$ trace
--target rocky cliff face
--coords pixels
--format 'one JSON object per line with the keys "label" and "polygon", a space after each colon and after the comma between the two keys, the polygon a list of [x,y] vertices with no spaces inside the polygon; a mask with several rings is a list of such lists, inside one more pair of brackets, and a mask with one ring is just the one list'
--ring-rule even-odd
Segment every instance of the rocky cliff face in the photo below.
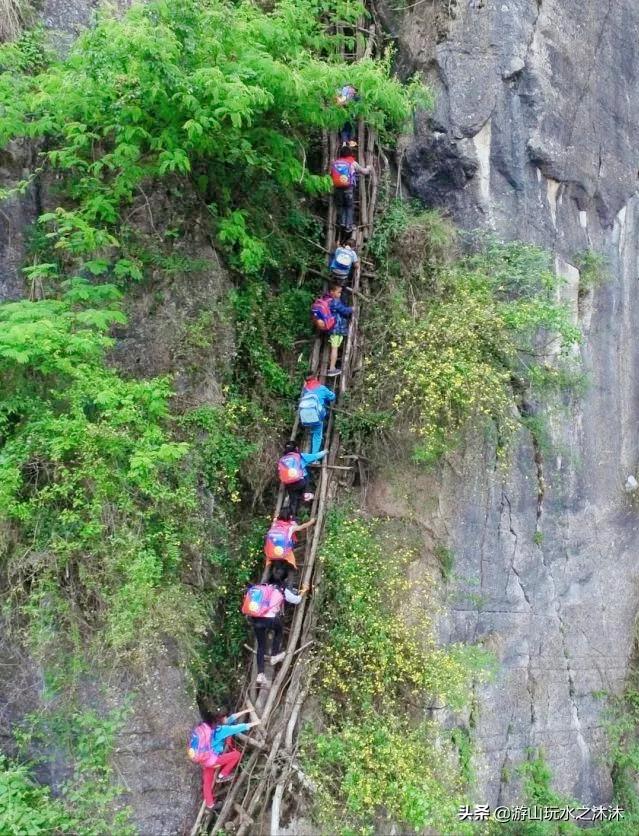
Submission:
{"label": "rocky cliff face", "polygon": [[[637,468],[639,403],[638,285],[639,215],[637,176],[639,137],[639,6],[632,0],[583,5],[575,0],[476,0],[428,2],[399,13],[381,9],[387,24],[399,40],[401,72],[421,72],[438,95],[434,114],[417,116],[415,140],[409,141],[401,169],[411,193],[450,212],[463,228],[488,227],[503,237],[535,242],[554,253],[558,270],[566,279],[564,295],[585,334],[579,353],[590,382],[587,393],[551,411],[551,444],[547,450],[535,449],[528,434],[522,432],[512,464],[503,472],[483,439],[475,439],[434,478],[424,478],[413,484],[409,503],[381,476],[370,495],[373,509],[413,519],[424,531],[426,546],[444,541],[456,555],[457,591],[441,625],[444,640],[487,641],[496,651],[502,667],[495,681],[481,689],[475,719],[477,802],[508,804],[521,793],[511,769],[523,760],[527,746],[542,747],[553,771],[555,788],[591,805],[611,798],[611,774],[602,763],[605,747],[600,691],[621,692],[634,646],[639,590],[639,514],[623,490],[626,477]],[[592,293],[580,294],[575,255],[589,249],[606,254],[612,279]]]}
{"label": "rocky cliff face", "polygon": [[[601,761],[605,746],[599,690],[617,694],[623,687],[634,643],[639,593],[637,561],[639,516],[623,490],[627,475],[635,471],[638,456],[639,366],[637,265],[639,256],[639,196],[636,192],[639,139],[639,8],[634,0],[612,0],[584,5],[573,0],[426,0],[398,12],[380,7],[387,26],[399,40],[401,73],[421,72],[438,95],[435,113],[419,116],[401,166],[408,189],[429,204],[446,208],[463,227],[487,226],[505,237],[533,241],[551,250],[566,281],[565,296],[586,335],[579,354],[591,381],[587,393],[552,412],[550,449],[538,450],[523,431],[512,464],[504,471],[483,439],[470,439],[438,476],[420,476],[399,487],[396,474],[382,472],[368,495],[370,509],[411,520],[423,532],[425,560],[436,543],[446,543],[455,554],[456,588],[441,623],[443,640],[487,641],[502,664],[496,680],[480,689],[474,716],[476,801],[512,803],[521,791],[510,770],[523,760],[527,746],[542,746],[552,769],[557,789],[590,804],[606,802],[611,796],[610,774]],[[147,686],[118,746],[118,763],[129,785],[138,823],[144,834],[178,832],[192,813],[196,793],[183,763],[183,736],[192,720],[180,671],[167,662]],[[0,298],[17,298],[22,292],[19,269],[24,253],[24,232],[37,210],[37,194],[3,207],[0,217]],[[574,255],[587,249],[601,251],[608,256],[612,281],[582,297]],[[47,0],[44,15],[50,27],[74,32],[90,18],[94,4],[88,0]],[[119,359],[129,366],[154,356],[135,327],[120,342]],[[23,148],[0,158],[2,185],[18,180],[28,161]],[[9,704],[4,715],[12,720],[38,705],[39,677],[34,669],[20,706]],[[143,295],[134,302],[133,322],[146,321],[153,299]],[[167,350],[162,335],[172,328],[170,318],[150,335]],[[154,371],[175,370],[174,355],[167,356]],[[214,377],[201,382],[207,398],[215,398]],[[169,314],[180,305],[170,294]]]}
{"label": "rocky cliff face", "polygon": [[[41,210],[41,195],[39,186],[33,185],[22,195],[14,196],[3,202],[0,212],[0,301],[15,300],[23,297],[26,290],[22,274],[29,230]],[[92,18],[98,5],[97,0],[43,0],[42,5],[37,5],[38,15],[47,31],[52,44],[62,52],[66,52],[73,41]],[[12,143],[7,149],[0,151],[0,186],[7,189],[13,188],[32,171],[36,156],[33,148],[28,143]],[[123,7],[128,4],[127,0],[121,0],[116,6]]]}
{"label": "rocky cliff face", "polygon": [[[184,671],[170,642],[158,638],[158,658],[149,661],[144,671],[113,670],[106,658],[103,665],[87,674],[77,689],[78,708],[96,711],[100,717],[124,709],[126,718],[115,740],[113,760],[114,774],[123,791],[117,802],[131,808],[133,821],[141,835],[154,836],[189,832],[200,797],[198,771],[191,768],[186,757],[186,743],[190,729],[197,722],[198,714],[188,689]],[[0,664],[4,672],[0,685],[0,745],[4,754],[16,755],[13,732],[27,714],[56,710],[58,701],[46,688],[45,670],[19,643],[3,621],[0,645]],[[37,769],[37,778],[52,788],[54,795],[73,777],[68,751],[54,736],[43,745],[34,746],[29,754],[40,759]]]}

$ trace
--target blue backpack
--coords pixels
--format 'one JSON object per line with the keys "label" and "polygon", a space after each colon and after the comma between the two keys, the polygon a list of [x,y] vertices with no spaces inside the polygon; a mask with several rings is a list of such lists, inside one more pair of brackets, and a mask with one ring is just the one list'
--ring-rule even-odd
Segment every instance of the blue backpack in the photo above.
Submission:
{"label": "blue backpack", "polygon": [[348,276],[352,265],[354,262],[354,253],[350,250],[339,246],[335,251],[329,267],[330,271],[339,276],[342,277]]}
{"label": "blue backpack", "polygon": [[299,415],[300,423],[304,426],[314,425],[320,423],[324,417],[324,412],[322,404],[319,397],[312,392],[307,392],[302,395],[299,404]]}

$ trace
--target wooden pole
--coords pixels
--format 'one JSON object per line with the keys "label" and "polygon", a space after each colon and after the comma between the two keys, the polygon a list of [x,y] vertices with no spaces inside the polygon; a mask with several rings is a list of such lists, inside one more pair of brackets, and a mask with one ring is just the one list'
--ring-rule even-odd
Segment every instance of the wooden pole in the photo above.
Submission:
{"label": "wooden pole", "polygon": [[[248,695],[247,704],[254,719],[260,712],[262,740],[244,742],[253,749],[230,789],[211,832],[215,834],[226,828],[236,830],[237,836],[268,831],[274,836],[279,833],[282,806],[291,772],[300,773],[303,786],[310,783],[293,762],[295,733],[301,709],[311,684],[309,665],[297,659],[314,642],[311,638],[316,616],[315,598],[309,595],[294,611],[288,635],[287,653],[276,672],[270,690],[258,693],[256,708]],[[335,471],[353,473],[355,468],[337,465],[340,443],[339,434],[335,425],[335,411],[331,410],[325,426],[326,447],[329,451],[323,462],[311,512],[317,523],[306,540],[301,577],[302,584],[310,585],[321,577],[317,558],[330,502],[336,494],[337,484],[330,476]],[[374,133],[360,120],[358,127],[360,161],[375,168],[375,174],[368,178],[360,178],[360,212],[356,237],[362,263],[369,263],[363,257],[363,245],[370,234],[377,197],[377,174]],[[360,310],[358,296],[354,294],[353,312],[342,356],[342,372],[338,386],[338,401],[348,388],[353,369],[357,368],[359,353],[358,329]],[[314,342],[310,366],[320,377],[326,373],[328,358],[328,347],[319,336]],[[336,219],[333,201],[329,200],[326,221],[326,251],[331,251],[336,241]],[[358,37],[357,58],[373,55],[375,26],[365,28],[361,20],[357,26],[358,31],[366,31],[369,37],[364,45]],[[324,165],[335,156],[337,141],[335,134],[324,134]],[[271,792],[273,798],[269,823],[256,814],[265,812]],[[276,504],[277,514],[284,500],[284,489],[280,488]],[[300,428],[297,416],[290,437],[295,439]],[[360,291],[359,273],[352,289]],[[202,810],[193,832],[194,836],[203,816]],[[254,690],[250,681],[246,687],[249,695]],[[280,757],[281,749],[287,755],[284,760]],[[266,569],[261,580],[266,580]]]}

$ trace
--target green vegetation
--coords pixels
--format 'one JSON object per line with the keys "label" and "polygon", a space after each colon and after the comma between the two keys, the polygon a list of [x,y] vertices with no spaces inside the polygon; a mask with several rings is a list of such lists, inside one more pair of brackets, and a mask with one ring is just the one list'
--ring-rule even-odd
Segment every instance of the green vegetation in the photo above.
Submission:
{"label": "green vegetation", "polygon": [[[626,697],[613,703],[608,726],[611,745],[609,760],[613,778],[614,794],[610,807],[618,806],[622,812],[619,817],[606,820],[594,820],[588,831],[599,836],[621,836],[636,832],[639,824],[639,798],[637,794],[636,779],[639,769],[639,748],[637,742],[637,730],[639,722],[639,698],[636,691],[628,690]],[[529,749],[527,760],[514,770],[523,778],[524,797],[521,806],[544,808],[583,810],[584,804],[555,792],[551,789],[552,774],[541,749]],[[584,830],[575,821],[570,819],[566,821],[514,821],[506,823],[491,822],[488,831],[492,836],[500,834],[512,834],[518,836],[576,836]],[[604,812],[608,805],[603,805]]]}
{"label": "green vegetation", "polygon": [[[16,302],[0,307],[0,372],[5,383],[0,411],[2,454],[0,461],[0,498],[5,524],[13,535],[5,553],[4,567],[14,600],[23,613],[32,615],[30,638],[42,658],[51,657],[53,648],[78,640],[77,607],[83,611],[85,620],[103,627],[101,638],[114,648],[155,636],[160,626],[189,634],[193,625],[192,619],[182,619],[190,607],[179,605],[185,596],[179,587],[180,551],[195,536],[194,513],[196,502],[192,478],[182,464],[188,445],[171,439],[168,410],[170,392],[167,381],[126,381],[104,364],[104,352],[111,342],[104,332],[122,316],[117,309],[117,291],[110,285],[93,286],[75,279],[58,300]],[[166,624],[166,609],[177,613],[176,624]],[[46,598],[46,622],[38,615]]]}
{"label": "green vegetation", "polygon": [[[307,730],[303,747],[306,769],[317,786],[315,814],[326,831],[345,834],[370,832],[379,816],[419,829],[426,827],[447,828],[456,818],[456,806],[462,801],[463,775],[439,749],[446,748],[437,726],[422,719],[428,703],[459,708],[467,701],[473,677],[483,677],[491,656],[482,649],[452,646],[442,649],[436,647],[430,616],[433,606],[429,579],[419,589],[406,582],[406,568],[416,555],[397,541],[396,536],[388,537],[379,523],[367,521],[343,510],[332,515],[321,554],[323,581],[322,600],[324,633],[317,677],[323,719],[320,729]],[[411,610],[410,624],[400,613]],[[405,606],[408,597],[416,604]]]}
{"label": "green vegetation", "polygon": [[472,765],[472,757],[473,749],[472,738],[470,730],[465,727],[457,727],[451,730],[451,741],[456,748],[458,753],[460,774],[466,787],[472,787],[474,783],[475,777]]}
{"label": "green vegetation", "polygon": [[40,786],[30,777],[28,765],[10,762],[0,755],[0,827],[7,836],[22,836],[28,834],[35,836],[60,832],[68,832],[76,825],[76,821],[66,810],[61,800],[51,798],[49,789]]}
{"label": "green vegetation", "polygon": [[575,263],[580,272],[579,287],[579,296],[582,297],[603,284],[609,279],[608,265],[605,257],[601,254],[591,250],[585,250],[577,255],[575,259]]}
{"label": "green vegetation", "polygon": [[444,580],[450,580],[454,568],[455,556],[452,550],[442,544],[439,544],[435,547],[434,552],[435,556],[439,562]]}
{"label": "green vegetation", "polygon": [[599,825],[596,832],[608,836],[621,836],[627,833],[636,832],[639,827],[639,793],[638,789],[639,767],[639,693],[637,671],[633,668],[626,690],[622,697],[611,700],[607,715],[607,728],[609,743],[607,763],[611,771],[614,792],[612,802],[625,811],[622,820],[605,822]]}
{"label": "green vegetation", "polygon": [[81,833],[85,836],[101,836],[106,833],[116,833],[120,836],[133,836],[134,830],[128,822],[129,812],[127,808],[116,809],[113,805],[119,793],[110,761],[116,734],[122,719],[120,714],[114,712],[106,716],[93,710],[70,710],[68,706],[62,711],[53,710],[44,718],[40,715],[28,716],[16,736],[21,750],[26,752],[34,745],[45,751],[54,746],[60,756],[64,754],[68,776],[59,788],[59,798],[52,798],[49,790],[36,784],[29,774],[29,766],[24,763],[12,762],[0,755],[0,832],[13,836],[46,836],[53,833]]}
{"label": "green vegetation", "polygon": [[[329,190],[329,177],[312,173],[307,157],[317,145],[319,128],[337,128],[343,115],[330,96],[346,72],[336,53],[341,39],[326,33],[317,7],[283,0],[269,13],[248,2],[235,6],[219,0],[178,4],[159,2],[134,7],[123,19],[104,17],[98,26],[83,35],[70,58],[36,74],[24,73],[13,51],[0,57],[9,67],[0,78],[0,99],[3,109],[0,139],[48,136],[51,145],[41,163],[62,175],[61,194],[72,202],[40,218],[60,259],[86,258],[108,247],[96,267],[100,273],[117,268],[121,274],[131,273],[125,241],[121,240],[122,208],[132,203],[141,190],[160,178],[179,193],[187,181],[207,207],[212,227],[233,264],[247,275],[256,275],[268,265],[280,271],[293,245],[282,233],[307,232],[310,219],[293,200],[296,192],[313,195]],[[409,113],[407,95],[389,75],[387,63],[368,60],[349,67],[348,74],[364,94],[359,110],[383,135],[400,126]],[[354,20],[362,8],[355,4],[346,13]]]}
{"label": "green vegetation", "polygon": [[[0,405],[2,512],[8,532],[3,563],[19,614],[27,618],[30,643],[43,658],[56,648],[83,656],[87,638],[116,649],[146,651],[145,639],[167,632],[191,659],[204,627],[203,601],[184,580],[194,562],[210,551],[213,532],[247,493],[250,480],[242,478],[243,464],[258,451],[256,439],[276,436],[288,414],[273,399],[294,394],[298,366],[290,363],[296,336],[306,335],[309,292],[292,286],[293,275],[307,263],[309,246],[301,237],[316,238],[320,229],[303,200],[327,190],[328,177],[312,173],[306,157],[318,145],[321,128],[336,127],[341,116],[330,95],[346,72],[337,54],[340,39],[327,34],[314,6],[280,2],[269,13],[251,4],[212,2],[157,3],[135,6],[122,18],[103,16],[96,27],[82,35],[68,60],[58,61],[42,52],[34,59],[35,36],[0,50],[0,140],[47,139],[33,178],[55,173],[58,207],[41,215],[32,238],[32,263],[26,270],[35,300],[1,307],[0,363],[6,385]],[[175,248],[194,219],[204,224],[245,280],[234,292],[225,315],[234,329],[237,353],[222,407],[203,407],[179,416],[171,411],[171,380],[129,381],[107,364],[111,325],[125,323],[119,289],[150,279],[153,271],[182,273],[201,265],[185,264]],[[383,133],[396,128],[408,114],[408,95],[389,75],[388,62],[364,61],[348,70],[365,94],[362,114]],[[132,210],[161,188],[183,212],[150,209],[153,232],[131,223]],[[199,358],[215,325],[213,312],[204,312],[192,325],[183,350]],[[217,521],[205,521],[198,492],[202,484],[218,503]],[[265,486],[252,479],[258,496]]]}
{"label": "green vegetation", "polygon": [[[320,170],[322,130],[338,128],[344,114],[333,102],[333,90],[348,77],[364,94],[355,109],[388,140],[408,117],[419,86],[403,86],[390,76],[390,57],[345,66],[339,54],[342,43],[353,46],[352,36],[330,34],[329,20],[354,21],[363,13],[360,4],[283,0],[267,7],[214,0],[136,4],[120,18],[105,12],[63,61],[50,53],[43,32],[28,32],[0,48],[0,148],[15,140],[33,141],[39,153],[29,176],[1,198],[42,186],[48,207],[31,230],[26,276],[31,300],[0,306],[0,577],[8,635],[43,665],[47,706],[16,731],[41,751],[45,733],[65,744],[75,780],[55,801],[31,782],[24,766],[6,763],[0,786],[16,822],[31,804],[33,832],[69,831],[90,817],[103,832],[125,832],[124,821],[103,819],[103,810],[114,802],[103,725],[82,722],[80,679],[90,671],[97,676],[124,663],[140,670],[170,638],[178,664],[193,674],[194,684],[216,698],[233,695],[241,672],[246,625],[237,608],[243,586],[259,565],[264,491],[272,491],[273,453],[292,416],[291,406],[310,343],[308,304],[316,286],[299,280],[322,265],[318,212],[330,189],[330,179]],[[223,254],[234,285],[226,305],[199,310],[184,327],[176,365],[189,372],[211,367],[220,328],[229,331],[233,347],[220,370],[223,402],[190,406],[175,398],[171,378],[131,379],[110,362],[114,330],[125,328],[129,291],[143,289],[158,311],[168,283],[182,284],[185,296],[194,271],[221,269],[202,253],[203,241]],[[100,765],[82,758],[82,747],[105,754]],[[4,818],[2,832],[18,826]],[[80,728],[77,739],[63,730]]]}
{"label": "green vegetation", "polygon": [[[530,749],[527,758],[516,770],[523,780],[524,799],[521,805],[530,807],[575,808],[579,806],[576,801],[560,796],[551,789],[551,773],[541,750]],[[582,831],[573,821],[537,821],[533,820],[502,823],[493,823],[489,831],[492,834],[517,834],[517,836],[575,836]]]}
{"label": "green vegetation", "polygon": [[[389,443],[407,436],[411,441],[416,462],[432,463],[456,444],[462,431],[472,422],[496,432],[498,449],[504,450],[517,425],[512,408],[523,390],[533,395],[536,388],[547,385],[561,373],[542,358],[545,346],[539,344],[540,334],[565,350],[581,336],[570,323],[567,310],[555,301],[558,280],[551,271],[548,255],[534,246],[517,242],[504,244],[484,236],[471,242],[469,254],[459,257],[452,227],[434,212],[391,202],[371,246],[378,262],[378,286],[382,288],[373,310],[368,309],[365,326],[369,336],[365,376],[352,422],[361,426],[360,413],[378,415],[377,435]],[[533,370],[543,367],[543,376]]]}

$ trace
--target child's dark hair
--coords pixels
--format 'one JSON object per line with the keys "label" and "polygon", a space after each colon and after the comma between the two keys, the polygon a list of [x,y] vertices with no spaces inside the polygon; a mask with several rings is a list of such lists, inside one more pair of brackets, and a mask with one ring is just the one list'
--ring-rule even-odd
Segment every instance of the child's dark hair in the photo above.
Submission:
{"label": "child's dark hair", "polygon": [[294,453],[298,451],[298,446],[296,442],[292,441],[288,441],[284,447],[284,454]]}
{"label": "child's dark hair", "polygon": [[199,700],[199,707],[202,720],[210,726],[215,726],[220,724],[229,714],[228,706],[222,705],[214,704],[207,698]]}
{"label": "child's dark hair", "polygon": [[289,507],[281,509],[278,515],[278,519],[285,521],[292,521],[293,517],[292,513]]}
{"label": "child's dark hair", "polygon": [[329,292],[331,293],[336,290],[343,291],[343,286],[342,286],[339,282],[331,283],[331,284],[329,288]]}
{"label": "child's dark hair", "polygon": [[282,561],[277,561],[271,565],[269,581],[272,583],[280,584],[284,584],[288,578],[289,570],[288,564]]}

